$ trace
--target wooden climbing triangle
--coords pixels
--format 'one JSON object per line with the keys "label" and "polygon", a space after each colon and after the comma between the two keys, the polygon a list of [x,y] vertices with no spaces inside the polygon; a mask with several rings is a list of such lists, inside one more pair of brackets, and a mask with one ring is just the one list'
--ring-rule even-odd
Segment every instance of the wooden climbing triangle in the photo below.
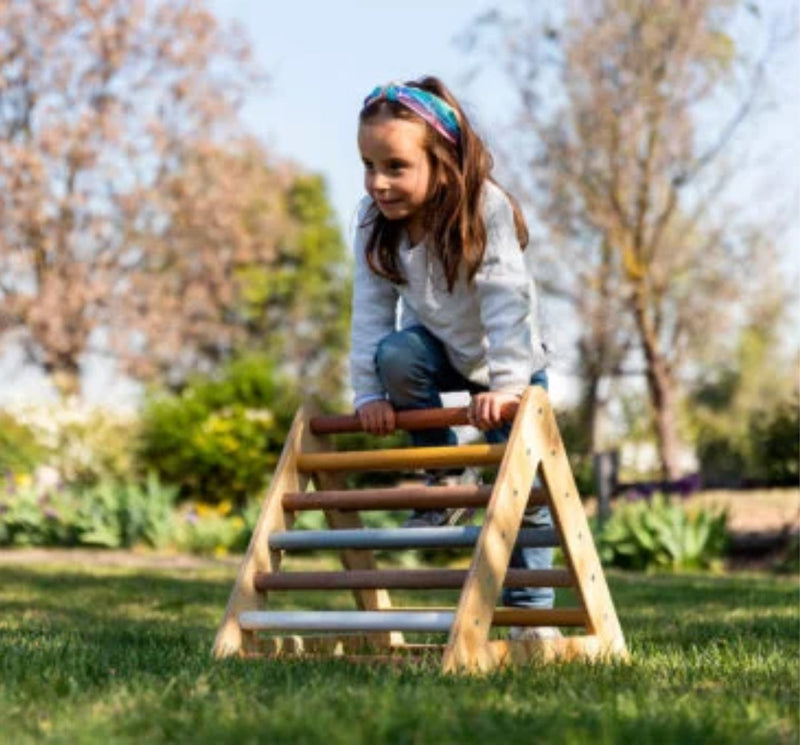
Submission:
{"label": "wooden climbing triangle", "polygon": [[[451,672],[487,671],[503,665],[577,657],[593,659],[627,657],[625,641],[546,392],[538,387],[528,387],[517,409],[506,445],[476,444],[444,447],[335,452],[328,435],[359,429],[357,417],[320,417],[304,406],[295,417],[217,633],[213,651],[216,657],[247,656],[343,655],[360,659],[389,658],[420,653],[441,655],[442,669]],[[405,469],[455,468],[470,466],[500,466],[492,486],[408,487],[374,489],[346,489],[345,477],[348,472]],[[461,527],[365,529],[359,513],[366,510],[439,509],[460,506],[486,508],[481,525]],[[472,551],[468,569],[378,569],[375,551],[458,546]],[[352,590],[356,608],[348,611],[268,610],[270,595],[285,591],[303,591],[298,597],[323,588]],[[571,587],[575,598],[574,606],[537,609],[497,607],[503,587]],[[449,608],[393,607],[389,590],[461,588],[457,605]],[[544,570],[508,569],[513,546],[561,546],[566,567]],[[409,430],[466,424],[466,408],[445,408],[397,413],[397,428]],[[281,560],[289,551],[338,550],[343,567],[341,571],[281,571]],[[501,628],[509,626],[555,626],[565,630],[562,638],[516,641],[503,638]],[[523,514],[527,504],[548,504],[554,529],[523,528]],[[308,510],[323,510],[329,530],[292,530],[296,514]],[[445,643],[408,643],[404,636],[420,634],[446,636]]]}

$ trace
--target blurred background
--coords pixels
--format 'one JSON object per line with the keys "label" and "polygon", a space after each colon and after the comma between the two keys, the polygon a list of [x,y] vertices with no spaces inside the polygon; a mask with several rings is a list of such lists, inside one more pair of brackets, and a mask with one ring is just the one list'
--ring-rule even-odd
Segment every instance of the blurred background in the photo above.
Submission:
{"label": "blurred background", "polygon": [[241,0],[0,0],[0,475],[0,545],[148,546],[224,552],[245,546],[258,494],[272,469],[298,404],[313,396],[332,412],[350,409],[347,373],[352,232],[356,206],[363,192],[354,129],[362,99],[376,84],[436,73],[452,88],[494,153],[496,178],[520,199],[531,228],[527,263],[540,288],[543,322],[553,348],[552,391],[581,493],[601,497],[606,519],[614,500],[725,489],[733,494],[756,493],[782,517],[768,528],[796,531],[798,468],[798,261],[800,189],[798,5],[790,0],[613,0],[488,2],[260,2]]}

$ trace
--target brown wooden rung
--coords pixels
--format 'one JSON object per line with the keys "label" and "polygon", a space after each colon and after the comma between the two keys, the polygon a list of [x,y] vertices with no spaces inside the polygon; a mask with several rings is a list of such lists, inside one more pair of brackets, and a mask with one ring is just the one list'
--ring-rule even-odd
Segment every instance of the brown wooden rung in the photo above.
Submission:
{"label": "brown wooden rung", "polygon": [[298,455],[296,461],[298,470],[303,473],[338,471],[391,470],[414,468],[424,469],[429,468],[459,467],[477,465],[497,465],[502,459],[506,446],[502,444],[475,444],[456,446],[400,448],[383,450],[305,453]]}
{"label": "brown wooden rung", "polygon": [[[257,573],[254,578],[254,588],[260,592],[279,590],[329,590],[354,589],[460,589],[468,574],[467,570],[431,569],[427,570],[372,570]],[[568,587],[574,585],[570,571],[562,569],[539,570],[509,569],[505,575],[504,587]]]}
{"label": "brown wooden rung", "polygon": [[[450,486],[430,487],[407,487],[355,490],[334,490],[310,492],[288,492],[283,495],[282,505],[285,510],[296,511],[323,509],[354,510],[395,510],[414,509],[425,510],[458,507],[485,507],[492,493],[492,486]],[[546,495],[543,489],[536,488],[531,491],[529,505],[546,504]]]}
{"label": "brown wooden rung", "polygon": [[[396,429],[410,431],[425,429],[433,429],[468,425],[467,407],[443,407],[439,408],[399,411],[395,413]],[[315,416],[310,419],[310,429],[313,434],[318,435],[357,432],[363,431],[360,421],[356,414],[339,416]],[[518,403],[509,403],[502,407],[501,414],[503,421],[512,421],[518,408]]]}
{"label": "brown wooden rung", "polygon": [[492,619],[492,624],[496,626],[548,626],[569,627],[586,626],[588,617],[582,608],[574,607],[566,607],[546,609],[532,608],[503,607],[495,609]]}

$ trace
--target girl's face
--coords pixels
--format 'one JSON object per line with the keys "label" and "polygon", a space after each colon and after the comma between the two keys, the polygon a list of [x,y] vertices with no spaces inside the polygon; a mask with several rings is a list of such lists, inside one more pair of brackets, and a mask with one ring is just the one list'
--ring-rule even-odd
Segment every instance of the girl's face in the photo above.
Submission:
{"label": "girl's face", "polygon": [[365,189],[386,219],[391,220],[405,219],[409,221],[409,232],[413,233],[421,221],[422,214],[421,209],[427,200],[431,175],[431,169],[425,145],[426,123],[392,117],[388,115],[380,115],[360,124],[358,134],[358,144],[365,170]]}

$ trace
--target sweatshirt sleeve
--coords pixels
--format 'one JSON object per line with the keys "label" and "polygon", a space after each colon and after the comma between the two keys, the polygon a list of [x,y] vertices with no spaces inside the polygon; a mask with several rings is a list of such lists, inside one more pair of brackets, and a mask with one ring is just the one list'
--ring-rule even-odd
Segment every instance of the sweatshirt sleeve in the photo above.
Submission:
{"label": "sweatshirt sleeve", "polygon": [[474,279],[479,299],[481,320],[488,339],[488,354],[490,389],[520,395],[528,385],[533,371],[532,317],[534,298],[533,282],[528,273],[516,234],[511,203],[499,188],[489,183],[484,196],[484,214],[487,232],[487,243],[484,259]]}
{"label": "sweatshirt sleeve", "polygon": [[[365,256],[365,245],[369,229],[358,226],[354,243],[355,263],[352,304],[350,367],[351,384],[354,392],[354,404],[356,408],[368,401],[385,398],[385,391],[375,371],[374,359],[379,342],[396,328],[398,291],[391,282],[377,275],[370,269]],[[359,211],[359,224],[363,219],[364,208]]]}

